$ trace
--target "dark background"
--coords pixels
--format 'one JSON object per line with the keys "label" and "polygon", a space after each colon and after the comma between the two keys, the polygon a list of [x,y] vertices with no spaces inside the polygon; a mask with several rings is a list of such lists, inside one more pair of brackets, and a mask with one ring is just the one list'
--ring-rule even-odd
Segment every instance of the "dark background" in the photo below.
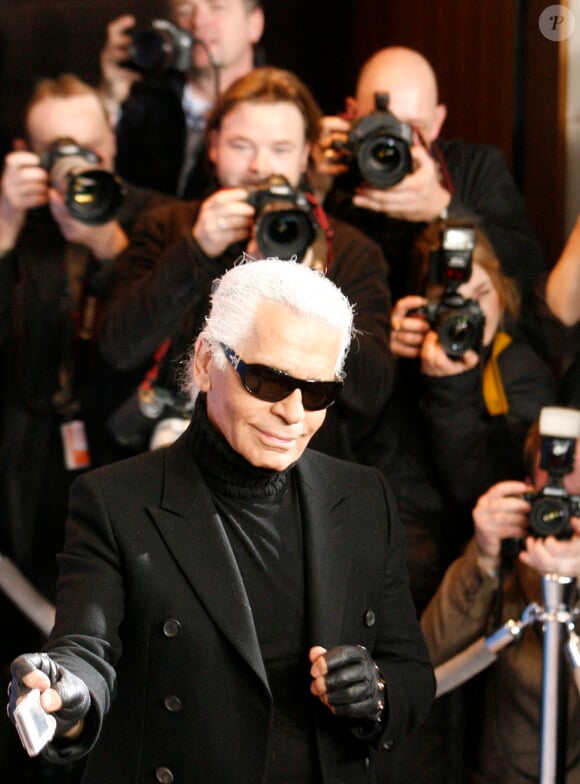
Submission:
{"label": "dark background", "polygon": [[[358,68],[369,55],[385,45],[400,44],[420,49],[432,63],[439,77],[441,98],[450,110],[443,134],[496,145],[502,149],[526,198],[530,215],[550,262],[556,259],[563,243],[564,187],[565,45],[548,41],[539,32],[537,20],[548,0],[439,0],[279,0],[266,0],[266,33],[263,41],[268,63],[293,69],[310,87],[326,113],[342,111],[345,95],[352,93]],[[70,70],[96,85],[99,78],[98,55],[104,40],[107,22],[122,13],[132,12],[143,22],[164,14],[164,0],[2,0],[0,8],[0,151],[5,151],[14,135],[19,133],[22,109],[36,78]]]}

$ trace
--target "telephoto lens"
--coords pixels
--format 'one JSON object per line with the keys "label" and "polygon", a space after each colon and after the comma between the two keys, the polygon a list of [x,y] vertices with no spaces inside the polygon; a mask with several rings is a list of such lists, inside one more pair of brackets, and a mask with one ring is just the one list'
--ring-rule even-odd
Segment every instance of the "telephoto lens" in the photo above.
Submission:
{"label": "telephoto lens", "polygon": [[122,184],[118,177],[101,166],[99,156],[91,150],[80,147],[73,139],[59,139],[43,159],[43,165],[49,173],[50,185],[61,194],[72,217],[88,225],[98,225],[106,223],[115,216],[122,202],[123,196]]}

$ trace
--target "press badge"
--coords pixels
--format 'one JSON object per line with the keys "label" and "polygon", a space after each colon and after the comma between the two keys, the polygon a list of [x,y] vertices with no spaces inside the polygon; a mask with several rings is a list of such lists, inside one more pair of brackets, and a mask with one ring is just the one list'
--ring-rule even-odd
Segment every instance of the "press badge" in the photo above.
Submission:
{"label": "press badge", "polygon": [[83,420],[73,420],[64,423],[60,426],[65,466],[67,470],[75,470],[90,468],[90,457],[85,427]]}

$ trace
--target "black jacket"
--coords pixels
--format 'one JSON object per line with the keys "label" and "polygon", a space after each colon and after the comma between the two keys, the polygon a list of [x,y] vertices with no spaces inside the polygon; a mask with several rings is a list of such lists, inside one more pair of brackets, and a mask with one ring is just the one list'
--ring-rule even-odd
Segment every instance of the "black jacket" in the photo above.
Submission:
{"label": "black jacket", "polygon": [[[59,561],[61,576],[56,624],[46,648],[53,657],[88,683],[93,706],[78,743],[49,746],[48,757],[67,760],[93,749],[85,771],[85,784],[134,784],[157,777],[194,784],[258,784],[264,781],[272,718],[272,699],[243,582],[225,532],[193,456],[189,430],[174,445],[81,476],[73,487],[65,550]],[[378,471],[341,462],[307,449],[295,468],[303,522],[308,628],[306,658],[310,645],[362,644],[368,649],[384,675],[389,716],[376,747],[390,749],[424,718],[433,698],[433,676],[408,589],[404,541],[391,493]],[[367,742],[359,740],[316,699],[311,700],[323,782],[373,782],[372,754]]]}
{"label": "black jacket", "polygon": [[[35,552],[46,561],[48,553],[59,550],[70,482],[75,473],[65,470],[59,428],[64,419],[82,418],[87,426],[93,466],[101,462],[108,447],[103,425],[107,415],[134,386],[138,374],[113,371],[96,353],[93,338],[81,338],[79,318],[89,295],[99,304],[106,298],[109,286],[110,262],[96,262],[86,250],[87,265],[78,284],[85,292],[77,313],[73,305],[65,259],[69,248],[47,208],[30,211],[16,246],[0,260],[0,354],[2,407],[0,453],[0,494],[3,500],[0,516],[0,546],[22,564]],[[160,194],[126,186],[125,198],[117,217],[125,232],[130,232],[135,219],[149,207],[168,199]],[[70,400],[65,400],[64,385],[70,393]],[[70,377],[70,384],[63,385],[64,376]]]}

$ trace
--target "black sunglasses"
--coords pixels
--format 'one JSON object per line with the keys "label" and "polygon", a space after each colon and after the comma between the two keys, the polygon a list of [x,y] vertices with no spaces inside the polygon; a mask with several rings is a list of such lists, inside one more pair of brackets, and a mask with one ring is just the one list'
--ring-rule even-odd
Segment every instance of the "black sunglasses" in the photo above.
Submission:
{"label": "black sunglasses", "polygon": [[280,370],[261,364],[247,364],[230,348],[226,344],[220,343],[227,359],[239,375],[245,388],[249,393],[263,401],[277,402],[286,398],[296,389],[300,389],[302,396],[302,404],[305,409],[311,411],[326,409],[335,402],[343,386],[343,381],[322,381],[298,379]]}

